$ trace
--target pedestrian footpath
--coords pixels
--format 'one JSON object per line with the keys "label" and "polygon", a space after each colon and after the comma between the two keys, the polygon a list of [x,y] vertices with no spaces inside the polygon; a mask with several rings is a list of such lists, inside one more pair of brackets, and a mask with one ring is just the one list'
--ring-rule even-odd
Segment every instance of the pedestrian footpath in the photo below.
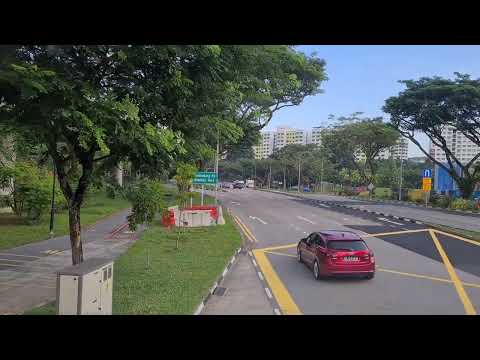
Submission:
{"label": "pedestrian footpath", "polygon": [[[69,236],[61,236],[11,249],[0,251],[0,314],[21,314],[34,307],[54,301],[56,297],[56,271],[71,265],[71,254]],[[141,228],[135,232],[129,231],[126,218],[130,212],[129,208],[96,223],[92,226],[83,230],[82,235],[84,259],[101,257],[102,258],[115,259],[129,248],[138,237]]]}

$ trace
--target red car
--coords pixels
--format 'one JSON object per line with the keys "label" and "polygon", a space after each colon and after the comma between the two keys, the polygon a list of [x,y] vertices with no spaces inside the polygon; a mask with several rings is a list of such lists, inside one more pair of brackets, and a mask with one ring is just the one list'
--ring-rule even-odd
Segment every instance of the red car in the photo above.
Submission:
{"label": "red car", "polygon": [[373,252],[367,245],[363,239],[353,232],[329,230],[329,231],[314,232],[299,242],[297,249],[297,260],[307,265],[312,268],[315,279],[319,279],[323,277],[338,275],[361,275],[369,279],[373,279],[375,272],[375,260]]}

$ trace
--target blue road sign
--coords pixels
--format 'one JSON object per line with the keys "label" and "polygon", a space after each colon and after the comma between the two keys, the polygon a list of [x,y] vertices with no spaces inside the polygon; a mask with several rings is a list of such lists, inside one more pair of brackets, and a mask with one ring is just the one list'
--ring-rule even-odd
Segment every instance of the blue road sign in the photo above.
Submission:
{"label": "blue road sign", "polygon": [[432,173],[431,169],[424,169],[423,172],[423,177],[426,178],[430,178],[432,177]]}

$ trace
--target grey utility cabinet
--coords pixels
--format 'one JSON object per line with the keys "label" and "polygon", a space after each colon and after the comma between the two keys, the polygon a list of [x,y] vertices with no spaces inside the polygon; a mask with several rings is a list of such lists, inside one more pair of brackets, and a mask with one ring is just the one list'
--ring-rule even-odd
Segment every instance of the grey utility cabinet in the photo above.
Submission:
{"label": "grey utility cabinet", "polygon": [[62,315],[111,315],[112,311],[113,266],[113,260],[98,258],[94,258],[84,261],[79,265],[67,267],[62,270],[57,272],[57,314]]}

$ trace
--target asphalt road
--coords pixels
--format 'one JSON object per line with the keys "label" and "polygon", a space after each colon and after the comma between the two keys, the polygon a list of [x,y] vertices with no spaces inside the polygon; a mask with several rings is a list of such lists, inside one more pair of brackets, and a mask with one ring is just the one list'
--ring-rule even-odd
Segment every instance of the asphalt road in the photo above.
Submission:
{"label": "asphalt road", "polygon": [[[319,201],[310,201],[284,195],[247,189],[219,192],[219,198],[223,205],[231,210],[247,234],[253,253],[254,263],[263,274],[283,314],[364,314],[413,315],[476,314],[480,309],[480,244],[429,229],[426,225],[396,220],[356,209],[331,206]],[[362,236],[375,253],[377,265],[376,277],[372,280],[356,279],[332,279],[316,281],[310,269],[296,261],[296,243],[312,231],[335,229],[354,231]],[[413,217],[413,210],[408,208],[409,216]]]}
{"label": "asphalt road", "polygon": [[345,198],[346,197],[318,194],[303,194],[305,197],[324,201],[341,203],[346,205],[379,212],[383,212],[400,217],[410,217],[425,222],[435,224],[445,225],[456,228],[474,231],[480,231],[479,220],[480,222],[480,215],[476,214],[464,214],[460,213],[456,214],[450,211],[445,211],[438,209],[432,209],[394,203],[392,204],[383,204],[361,200]]}

